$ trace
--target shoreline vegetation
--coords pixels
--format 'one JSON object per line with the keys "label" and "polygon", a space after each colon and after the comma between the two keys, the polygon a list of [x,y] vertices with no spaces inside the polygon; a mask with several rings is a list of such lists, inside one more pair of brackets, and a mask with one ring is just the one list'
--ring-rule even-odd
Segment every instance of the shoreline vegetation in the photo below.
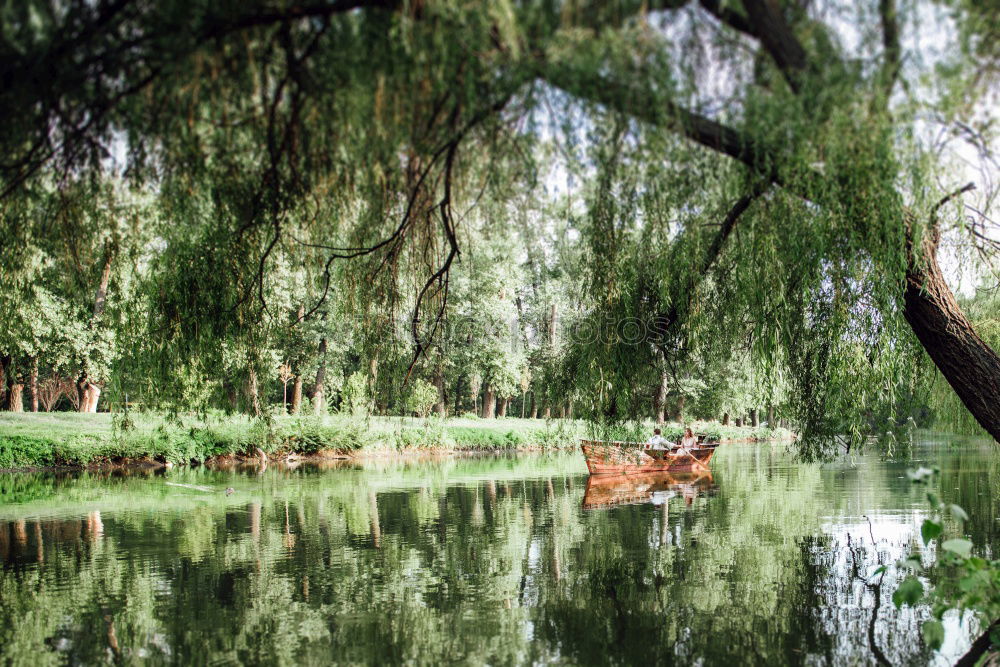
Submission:
{"label": "shoreline vegetation", "polygon": [[[488,420],[470,416],[449,418],[373,417],[336,415],[320,417],[280,416],[265,420],[236,415],[185,416],[57,413],[0,413],[0,471],[54,468],[88,468],[132,466],[217,465],[235,462],[313,458],[401,458],[427,454],[454,455],[573,449],[581,437],[595,437],[584,420],[503,418]],[[795,436],[782,428],[728,426],[715,422],[693,422],[694,430],[710,441],[726,442],[788,440]],[[679,437],[683,427],[680,423],[660,426],[668,440]]]}

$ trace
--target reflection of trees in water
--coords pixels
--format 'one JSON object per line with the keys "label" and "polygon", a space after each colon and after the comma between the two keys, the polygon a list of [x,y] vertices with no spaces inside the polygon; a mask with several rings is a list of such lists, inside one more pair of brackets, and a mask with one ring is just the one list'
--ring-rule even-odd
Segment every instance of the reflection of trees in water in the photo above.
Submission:
{"label": "reflection of trees in water", "polygon": [[[177,478],[215,488],[236,487],[233,497],[177,491],[165,494],[155,480],[78,479],[56,484],[55,501],[40,500],[35,516],[67,511],[60,498],[105,493],[102,513],[61,519],[0,518],[0,660],[23,662],[101,661],[109,655],[166,657],[181,662],[215,660],[251,663],[442,661],[459,657],[470,662],[603,661],[801,663],[810,655],[833,663],[874,658],[873,645],[896,665],[922,661],[916,614],[891,608],[891,577],[877,587],[867,578],[879,563],[891,563],[911,548],[913,517],[884,517],[871,528],[857,516],[880,507],[918,507],[922,497],[881,463],[848,467],[785,464],[781,449],[759,448],[725,452],[713,466],[718,492],[687,505],[678,497],[661,506],[631,504],[608,511],[582,511],[583,486],[571,462],[462,461],[416,469],[402,467],[319,474],[305,467],[289,472],[273,467],[262,475],[192,470]],[[972,494],[998,478],[970,482],[964,474],[974,463],[960,458],[941,460],[944,482]]]}

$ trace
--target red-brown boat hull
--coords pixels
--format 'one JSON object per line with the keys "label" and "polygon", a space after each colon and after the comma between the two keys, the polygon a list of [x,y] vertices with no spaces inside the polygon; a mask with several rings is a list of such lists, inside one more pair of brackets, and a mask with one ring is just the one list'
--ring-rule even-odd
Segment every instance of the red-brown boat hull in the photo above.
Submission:
{"label": "red-brown boat hull", "polygon": [[714,454],[717,445],[700,445],[690,450],[690,456],[672,456],[665,450],[647,450],[639,443],[617,443],[583,440],[581,446],[589,471],[591,475],[649,473],[658,472],[676,472],[704,470]]}

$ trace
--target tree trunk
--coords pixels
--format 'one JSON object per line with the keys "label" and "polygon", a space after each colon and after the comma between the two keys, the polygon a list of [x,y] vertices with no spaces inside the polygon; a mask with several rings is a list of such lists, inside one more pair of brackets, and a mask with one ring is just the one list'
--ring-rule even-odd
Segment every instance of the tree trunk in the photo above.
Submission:
{"label": "tree trunk", "polygon": [[435,371],[434,380],[434,384],[438,392],[438,400],[434,406],[434,410],[442,419],[446,417],[447,412],[446,407],[446,400],[444,376],[443,371],[439,366]]}
{"label": "tree trunk", "polygon": [[679,422],[683,422],[684,418],[684,410],[686,402],[686,396],[680,395],[677,400],[674,414],[672,415],[674,419]]}
{"label": "tree trunk", "polygon": [[300,413],[303,390],[303,378],[301,373],[297,373],[294,378],[292,396],[290,410],[291,414],[296,415]]}
{"label": "tree trunk", "polygon": [[251,364],[248,369],[247,383],[246,388],[248,408],[254,417],[260,417],[263,413],[262,407],[260,402],[256,369]]}
{"label": "tree trunk", "polygon": [[327,338],[322,338],[320,342],[318,350],[320,358],[319,366],[317,370],[315,383],[312,397],[314,413],[316,415],[322,415],[325,410],[325,386],[326,364]]}
{"label": "tree trunk", "polygon": [[[297,415],[301,412],[301,406],[303,386],[303,380],[301,364],[301,359],[292,357],[291,368],[293,375],[293,389],[291,403],[289,407],[290,414]],[[295,321],[292,326],[298,326],[302,324],[305,317],[305,306],[301,303],[297,309]]]}
{"label": "tree trunk", "polygon": [[755,408],[750,410],[750,422],[752,427],[759,427],[759,421],[758,410],[759,409]]}
{"label": "tree trunk", "polygon": [[735,420],[735,426],[738,427],[742,427],[743,425],[743,418],[738,416]]}
{"label": "tree trunk", "polygon": [[12,355],[0,355],[0,405],[8,406],[7,393],[8,382],[12,380],[11,375]]}
{"label": "tree trunk", "polygon": [[543,418],[546,419],[550,419],[551,417],[551,406],[547,403],[546,402],[543,412]]}
{"label": "tree trunk", "polygon": [[93,313],[93,319],[95,320],[101,317],[105,309],[107,292],[114,253],[110,245],[105,247],[105,259],[99,284],[95,296],[95,301]]}
{"label": "tree trunk", "polygon": [[775,420],[775,411],[773,405],[768,405],[767,422],[767,426],[772,429],[776,427]]}
{"label": "tree trunk", "polygon": [[78,412],[83,413],[87,412],[87,389],[89,385],[86,372],[82,372],[75,385],[78,399],[77,404],[77,408]]}
{"label": "tree trunk", "polygon": [[495,417],[496,401],[496,396],[488,382],[484,387],[484,395],[482,413],[482,417],[486,419],[491,419]]}
{"label": "tree trunk", "polygon": [[[77,382],[77,391],[79,399],[79,413],[93,413],[97,412],[97,406],[102,385],[94,381],[89,375],[86,365],[86,360],[84,358],[83,369]],[[91,322],[94,327],[102,316],[106,305],[106,300],[114,254],[114,249],[110,244],[106,244],[104,254],[104,262],[100,280],[95,295],[93,313]]]}
{"label": "tree trunk", "polygon": [[730,416],[728,412],[724,412],[722,420],[722,425],[727,426],[730,424]]}
{"label": "tree trunk", "polygon": [[549,327],[548,336],[548,340],[550,348],[554,348],[556,339],[557,311],[557,307],[555,303],[552,303],[550,309]]}
{"label": "tree trunk", "polygon": [[39,364],[37,357],[32,357],[31,362],[28,387],[31,407],[31,412],[39,412],[39,398],[38,375]]}
{"label": "tree trunk", "polygon": [[909,267],[904,295],[904,316],[927,353],[963,403],[977,421],[995,440],[1000,441],[1000,371],[1000,357],[975,331],[971,323],[959,307],[941,272],[935,256],[934,240],[931,240],[925,253],[926,263],[925,267]]}
{"label": "tree trunk", "polygon": [[86,391],[87,405],[86,413],[96,413],[99,399],[102,389],[100,385],[94,383],[90,383]]}
{"label": "tree trunk", "polygon": [[24,384],[17,382],[12,382],[7,385],[7,402],[6,407],[9,412],[23,412],[23,396]]}
{"label": "tree trunk", "polygon": [[510,400],[509,398],[499,399],[499,407],[497,416],[501,418],[506,417],[507,408]]}
{"label": "tree trunk", "polygon": [[378,368],[378,356],[374,354],[369,363],[370,374],[369,377],[369,394],[373,413],[384,412],[386,411],[383,409],[379,410],[380,406],[376,399],[377,394]]}
{"label": "tree trunk", "polygon": [[232,384],[229,380],[224,380],[224,388],[231,412],[236,412],[238,409],[238,394],[236,386]]}
{"label": "tree trunk", "polygon": [[530,419],[536,419],[538,415],[538,408],[536,400],[535,391],[531,391]]}
{"label": "tree trunk", "polygon": [[665,422],[665,407],[668,383],[668,376],[666,372],[661,372],[660,382],[654,393],[653,402],[654,418],[658,424]]}
{"label": "tree trunk", "polygon": [[460,375],[456,380],[454,392],[455,397],[454,410],[454,415],[458,416],[462,414],[462,402],[463,376]]}
{"label": "tree trunk", "polygon": [[83,413],[96,413],[101,387],[97,384],[90,381],[88,374],[84,371],[77,380],[76,387],[78,399],[78,412]]}

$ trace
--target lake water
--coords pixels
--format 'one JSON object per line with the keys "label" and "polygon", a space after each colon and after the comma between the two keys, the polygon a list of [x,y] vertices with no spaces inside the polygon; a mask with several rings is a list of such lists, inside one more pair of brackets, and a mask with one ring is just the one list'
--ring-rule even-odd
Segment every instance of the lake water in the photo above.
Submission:
{"label": "lake water", "polygon": [[178,469],[157,472],[0,475],[0,663],[16,665],[122,663],[249,664],[524,663],[791,664],[947,664],[966,650],[977,621],[950,614],[941,655],[922,648],[918,627],[928,610],[892,607],[895,571],[871,577],[876,568],[922,548],[918,526],[927,515],[926,488],[909,482],[905,471],[919,464],[940,467],[941,475],[932,483],[944,500],[962,505],[972,517],[966,528],[980,553],[989,553],[1000,533],[1000,459],[989,445],[941,438],[921,441],[909,461],[883,461],[874,455],[826,464],[792,463],[785,444],[724,445],[712,463],[710,476],[680,476],[590,486],[580,453],[342,466],[226,470]]}

